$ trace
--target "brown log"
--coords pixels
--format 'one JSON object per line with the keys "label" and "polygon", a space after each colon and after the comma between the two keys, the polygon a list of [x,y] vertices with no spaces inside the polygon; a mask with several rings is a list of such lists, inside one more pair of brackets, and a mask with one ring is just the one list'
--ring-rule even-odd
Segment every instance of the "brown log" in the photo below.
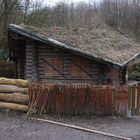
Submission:
{"label": "brown log", "polygon": [[0,101],[2,101],[16,103],[28,105],[29,101],[29,96],[28,95],[14,94],[10,94],[0,93]]}
{"label": "brown log", "polygon": [[5,85],[0,85],[0,92],[3,93],[11,93],[15,92],[22,93],[27,93],[28,92],[28,88],[23,88],[15,86]]}
{"label": "brown log", "polygon": [[6,109],[18,111],[22,111],[27,112],[28,110],[28,106],[24,105],[23,105],[12,103],[0,102],[0,109]]}
{"label": "brown log", "polygon": [[0,78],[0,84],[5,85],[13,85],[21,87],[28,87],[28,80],[16,79],[12,79],[1,77]]}

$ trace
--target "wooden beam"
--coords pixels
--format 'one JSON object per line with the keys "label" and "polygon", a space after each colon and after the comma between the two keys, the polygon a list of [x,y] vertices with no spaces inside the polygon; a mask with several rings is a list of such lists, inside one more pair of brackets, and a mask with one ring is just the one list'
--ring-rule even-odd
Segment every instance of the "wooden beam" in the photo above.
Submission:
{"label": "wooden beam", "polygon": [[62,123],[49,120],[44,119],[36,118],[29,117],[30,119],[44,122],[52,124],[66,127],[75,129],[87,132],[92,133],[93,133],[105,136],[110,137],[111,137],[123,140],[132,140],[134,139],[130,138],[125,137],[112,134],[103,132],[100,131],[87,128],[77,126],[73,125],[67,124]]}

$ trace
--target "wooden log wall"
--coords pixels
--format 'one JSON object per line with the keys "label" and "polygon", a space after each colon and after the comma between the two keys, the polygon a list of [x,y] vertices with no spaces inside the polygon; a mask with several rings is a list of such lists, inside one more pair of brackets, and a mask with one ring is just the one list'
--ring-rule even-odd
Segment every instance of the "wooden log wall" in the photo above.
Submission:
{"label": "wooden log wall", "polygon": [[[32,44],[26,46],[26,75],[27,79],[35,81],[51,82],[74,83],[84,83],[105,84],[110,84],[119,85],[122,80],[120,79],[123,77],[119,75],[120,70],[106,65],[93,60],[90,60],[85,58],[60,49],[56,49],[55,47],[48,45],[41,44],[32,43]],[[34,48],[33,45],[33,44],[34,44]]]}
{"label": "wooden log wall", "polygon": [[54,82],[69,83],[90,83],[103,85],[110,84],[116,85],[120,85],[120,82],[121,84],[125,76],[125,71],[120,71],[120,69],[114,68],[112,67],[97,61],[88,59],[82,56],[79,56],[71,52],[69,52],[65,50],[59,49],[53,46],[45,44],[25,38],[25,41],[23,37],[19,38],[19,40],[14,40],[14,45],[16,49],[14,50],[13,51],[15,56],[14,57],[16,64],[17,68],[17,77],[15,78],[22,78],[34,81],[40,81],[52,83]]}
{"label": "wooden log wall", "polygon": [[29,101],[29,97],[27,93],[28,93],[28,82],[27,80],[15,79],[2,78],[4,77],[0,78],[0,109],[6,109],[18,111],[23,111],[27,112],[28,110]]}
{"label": "wooden log wall", "polygon": [[26,79],[28,79],[34,81],[39,81],[38,65],[38,47],[35,46],[34,42],[33,42],[29,40],[29,41],[26,42]]}
{"label": "wooden log wall", "polygon": [[12,54],[12,58],[16,63],[17,77],[15,78],[22,78],[34,81],[52,82],[71,83],[90,83],[103,85],[110,84],[116,85],[125,84],[126,80],[125,79],[126,70],[121,70],[102,63],[103,62],[98,62],[95,60],[88,59],[83,56],[78,55],[73,52],[68,52],[68,51],[57,48],[56,47],[49,44],[44,44],[40,42],[10,32],[9,40],[10,42],[10,49],[13,53]]}
{"label": "wooden log wall", "polygon": [[32,67],[33,57],[32,54],[33,56],[32,51],[32,44],[30,42],[26,41],[26,79],[32,80]]}

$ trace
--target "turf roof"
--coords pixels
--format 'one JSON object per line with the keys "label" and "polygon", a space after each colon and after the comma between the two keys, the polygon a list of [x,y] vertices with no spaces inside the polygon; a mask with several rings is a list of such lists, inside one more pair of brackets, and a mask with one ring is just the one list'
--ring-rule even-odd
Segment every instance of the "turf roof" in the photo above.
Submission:
{"label": "turf roof", "polygon": [[122,67],[126,65],[140,55],[140,44],[131,38],[117,31],[110,28],[106,25],[99,26],[99,27],[95,29],[76,28],[72,28],[68,29],[63,27],[61,27],[41,28],[33,27],[34,26],[21,25],[17,25],[11,24],[8,29],[11,31],[33,39],[41,41],[45,43],[50,43],[62,48],[73,51],[77,53],[81,53],[81,54],[104,62],[109,63]]}

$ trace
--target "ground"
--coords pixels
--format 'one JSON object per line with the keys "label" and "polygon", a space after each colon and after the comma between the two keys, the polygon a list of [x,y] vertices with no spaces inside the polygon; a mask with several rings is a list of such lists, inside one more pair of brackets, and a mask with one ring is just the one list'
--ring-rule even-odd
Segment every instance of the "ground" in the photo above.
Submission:
{"label": "ground", "polygon": [[[43,122],[31,120],[31,119],[26,117],[26,114],[20,113],[6,112],[0,112],[0,140],[119,140],[99,135],[93,133],[89,133],[60,126]],[[67,117],[49,116],[45,117],[45,118],[53,120],[70,124],[74,124],[76,125],[99,130],[105,132],[113,133],[113,134],[125,136],[134,138],[134,140],[140,140],[140,119],[139,117],[129,118],[131,119],[121,118],[111,117],[99,118],[91,117],[93,118],[75,117]]]}

